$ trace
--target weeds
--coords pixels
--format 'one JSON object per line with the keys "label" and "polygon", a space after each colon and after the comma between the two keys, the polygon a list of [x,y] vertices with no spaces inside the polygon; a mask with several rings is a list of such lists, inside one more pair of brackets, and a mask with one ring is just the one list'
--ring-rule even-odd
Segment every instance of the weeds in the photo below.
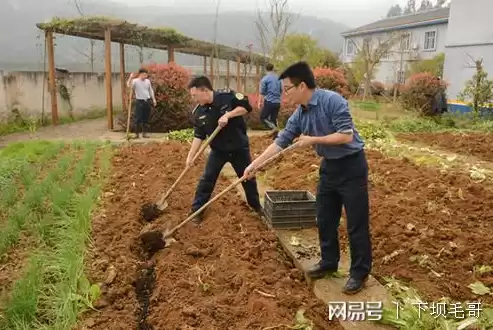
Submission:
{"label": "weeds", "polygon": [[394,279],[386,278],[386,287],[396,299],[393,307],[384,308],[382,320],[377,322],[397,327],[403,330],[455,329],[466,329],[466,327],[473,325],[478,329],[484,330],[489,329],[493,326],[493,309],[482,306],[477,306],[477,303],[467,302],[452,302],[447,298],[442,298],[439,302],[428,303],[420,297],[416,291],[409,287],[403,285]]}

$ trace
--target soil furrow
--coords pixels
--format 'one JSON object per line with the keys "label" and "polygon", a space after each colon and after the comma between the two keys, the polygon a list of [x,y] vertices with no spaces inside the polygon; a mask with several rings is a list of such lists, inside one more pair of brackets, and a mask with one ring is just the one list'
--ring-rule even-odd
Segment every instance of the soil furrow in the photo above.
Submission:
{"label": "soil furrow", "polygon": [[[456,172],[446,172],[431,168],[419,166],[403,159],[389,158],[376,151],[367,151],[370,173],[370,184],[371,228],[374,258],[374,268],[373,275],[378,278],[392,276],[411,284],[428,300],[436,300],[445,295],[456,301],[476,301],[480,299],[485,303],[493,303],[493,299],[488,296],[479,297],[472,293],[468,285],[478,280],[487,285],[493,285],[493,273],[476,273],[475,268],[488,265],[493,258],[493,236],[490,229],[493,223],[493,192],[481,184],[472,182],[469,176]],[[289,154],[264,176],[275,189],[305,189],[315,192],[318,179],[319,158],[310,147]],[[262,151],[271,141],[259,138],[252,138],[253,148],[256,153]],[[341,244],[347,245],[346,231],[344,225],[340,228]]]}
{"label": "soil furrow", "polygon": [[[95,245],[90,267],[92,281],[103,282],[103,296],[96,304],[100,311],[88,313],[81,324],[92,329],[190,329],[257,329],[284,324],[293,325],[294,316],[299,309],[306,309],[305,316],[314,322],[314,329],[341,329],[339,324],[327,321],[326,308],[311,293],[302,275],[280,251],[275,235],[267,230],[259,219],[253,216],[242,199],[232,192],[206,210],[204,223],[200,228],[190,224],[183,227],[175,236],[176,242],[148,259],[141,251],[137,238],[144,224],[139,220],[140,208],[144,203],[157,198],[161,192],[171,185],[183,168],[188,146],[173,142],[165,144],[152,144],[136,147],[123,148],[113,159],[113,176],[105,191],[104,205],[99,215],[93,220],[93,237]],[[186,217],[193,197],[195,186],[203,168],[202,160],[184,179],[169,199],[169,206],[165,214],[153,226],[175,225]],[[230,182],[221,177],[215,189],[216,194]]]}

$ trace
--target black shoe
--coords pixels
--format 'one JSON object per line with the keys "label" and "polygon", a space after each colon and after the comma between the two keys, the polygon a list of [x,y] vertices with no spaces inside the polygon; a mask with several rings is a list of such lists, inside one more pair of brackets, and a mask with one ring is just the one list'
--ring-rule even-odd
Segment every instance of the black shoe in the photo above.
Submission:
{"label": "black shoe", "polygon": [[338,269],[335,267],[322,267],[320,263],[318,263],[308,270],[307,273],[308,276],[313,279],[319,279],[324,277],[327,275],[332,275],[336,273],[337,273]]}
{"label": "black shoe", "polygon": [[368,277],[364,277],[363,279],[358,279],[351,277],[350,277],[348,281],[346,283],[343,290],[343,293],[350,295],[355,294],[361,291],[365,286]]}
{"label": "black shoe", "polygon": [[[203,212],[200,213],[194,217],[191,221],[192,222],[197,225],[201,224],[203,221]],[[197,211],[191,211],[189,214],[189,216],[196,212]]]}
{"label": "black shoe", "polygon": [[262,207],[260,205],[259,207],[253,208],[255,212],[256,212],[258,216],[263,217],[264,215],[264,211]]}
{"label": "black shoe", "polygon": [[149,137],[146,132],[146,125],[144,124],[142,124],[142,129],[141,127],[142,131],[142,137],[145,138],[149,138]]}

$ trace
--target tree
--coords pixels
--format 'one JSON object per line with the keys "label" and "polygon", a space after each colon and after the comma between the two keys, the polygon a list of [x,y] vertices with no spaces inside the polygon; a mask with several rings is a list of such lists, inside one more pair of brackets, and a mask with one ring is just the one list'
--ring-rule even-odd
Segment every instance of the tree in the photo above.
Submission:
{"label": "tree", "polygon": [[440,8],[444,7],[447,1],[448,0],[437,0],[435,7],[436,8]]}
{"label": "tree", "polygon": [[471,80],[467,81],[464,89],[459,95],[459,99],[462,101],[468,101],[473,110],[475,114],[479,113],[481,107],[482,107],[487,103],[493,102],[493,80],[488,80],[488,73],[484,70],[483,63],[483,59],[477,60],[470,59],[473,60],[476,71],[474,75]]}
{"label": "tree", "polygon": [[357,60],[362,69],[364,85],[364,100],[371,88],[371,80],[377,67],[383,56],[389,53],[392,48],[403,36],[399,33],[393,33],[383,38],[377,37],[367,37],[362,40],[361,44],[359,44],[353,40],[352,41],[356,48],[358,53],[357,56]]}
{"label": "tree", "polygon": [[432,0],[422,0],[421,3],[420,7],[419,7],[418,11],[426,11],[432,9],[433,9],[433,5],[431,1]]}
{"label": "tree", "polygon": [[[219,65],[220,65],[219,56],[219,52],[217,44],[218,25],[219,13],[219,12],[221,1],[219,0],[214,0],[216,3],[216,7],[214,25],[214,31],[213,46],[212,53],[210,59],[213,62],[215,57],[217,59],[216,64],[212,66],[216,72],[211,72],[212,75],[213,73],[214,80],[218,79],[219,77],[220,70]],[[215,85],[213,80],[213,82],[212,81],[214,87]]]}
{"label": "tree", "polygon": [[276,62],[276,66],[282,69],[290,65],[294,62],[301,61],[306,61],[311,67],[319,67],[336,68],[340,66],[340,62],[337,56],[329,50],[320,47],[317,41],[307,34],[291,34],[286,36],[282,48],[279,53],[283,59]]}
{"label": "tree", "polygon": [[[77,52],[87,58],[89,62],[91,69],[91,73],[94,73],[94,68],[95,58],[94,54],[95,44],[96,40],[92,39],[89,40],[90,45],[89,49],[89,53],[83,52],[76,48],[74,48],[76,52]],[[80,16],[84,17],[84,13],[81,5],[80,0],[73,0],[76,8]]]}
{"label": "tree", "polygon": [[424,60],[417,61],[410,64],[408,75],[415,75],[413,74],[428,72],[435,76],[440,77],[443,75],[443,68],[445,56],[442,52],[432,58]]}
{"label": "tree", "polygon": [[293,63],[299,61],[306,61],[309,65],[314,67],[322,61],[324,55],[316,40],[312,39],[308,34],[292,34],[286,36],[282,47],[279,51],[279,55],[281,55],[282,59],[276,63],[281,70]]}
{"label": "tree", "polygon": [[401,16],[403,13],[402,7],[398,4],[392,6],[391,7],[388,12],[387,15],[388,18],[392,17]]}
{"label": "tree", "polygon": [[416,0],[408,0],[405,8],[403,14],[411,14],[416,13]]}
{"label": "tree", "polygon": [[340,60],[338,55],[327,49],[323,49],[322,52],[322,60],[319,64],[319,66],[326,68],[339,68],[342,66],[342,62]]}
{"label": "tree", "polygon": [[289,28],[299,16],[289,12],[288,0],[269,0],[269,10],[266,14],[259,9],[257,9],[257,18],[255,22],[257,33],[257,38],[258,38],[262,48],[262,52],[266,57],[268,54],[273,61],[277,61],[279,56],[280,49],[284,43],[285,38]]}

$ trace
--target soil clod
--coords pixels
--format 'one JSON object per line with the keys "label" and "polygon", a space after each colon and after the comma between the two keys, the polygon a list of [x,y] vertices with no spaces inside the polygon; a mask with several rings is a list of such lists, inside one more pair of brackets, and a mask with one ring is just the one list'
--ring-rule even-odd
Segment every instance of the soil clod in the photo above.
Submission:
{"label": "soil clod", "polygon": [[163,214],[163,210],[162,212],[155,203],[146,203],[142,206],[141,211],[141,215],[144,220],[148,222],[151,222],[155,220]]}
{"label": "soil clod", "polygon": [[165,240],[163,236],[163,233],[159,231],[149,231],[151,232],[144,233],[140,236],[141,244],[143,250],[147,253],[148,253],[149,257],[153,256],[156,252],[165,248],[166,244]]}

